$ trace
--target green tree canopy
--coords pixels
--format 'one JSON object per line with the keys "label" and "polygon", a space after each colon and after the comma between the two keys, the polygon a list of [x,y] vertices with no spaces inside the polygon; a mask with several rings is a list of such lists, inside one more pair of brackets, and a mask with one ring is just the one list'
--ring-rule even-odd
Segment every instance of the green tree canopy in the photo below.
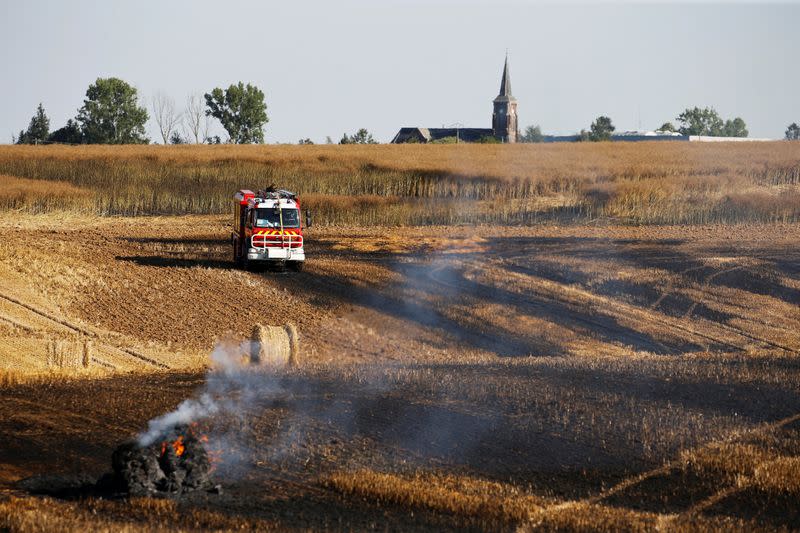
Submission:
{"label": "green tree canopy", "polygon": [[785,133],[786,140],[800,140],[800,126],[796,123],[791,123],[788,127]]}
{"label": "green tree canopy", "polygon": [[80,108],[77,119],[80,124],[86,142],[92,144],[147,144],[149,140],[145,133],[145,125],[149,117],[146,108],[139,105],[137,90],[120,78],[98,78],[87,90],[84,105]]}
{"label": "green tree canopy", "polygon": [[724,123],[714,108],[703,108],[695,107],[691,109],[687,109],[676,118],[680,124],[679,132],[684,135],[721,136],[723,133]]}
{"label": "green tree canopy", "polygon": [[21,131],[16,144],[35,144],[48,140],[50,122],[41,103],[37,107],[36,113],[31,119],[28,128],[23,132]]}
{"label": "green tree canopy", "polygon": [[367,129],[361,128],[354,135],[349,136],[345,133],[339,143],[340,144],[377,144],[372,135]]}
{"label": "green tree canopy", "polygon": [[235,85],[231,85],[226,89],[216,88],[204,95],[207,107],[206,114],[219,120],[229,135],[231,142],[237,144],[264,143],[264,134],[263,129],[268,120],[264,93],[254,85],[239,83]]}
{"label": "green tree canopy", "polygon": [[590,131],[588,136],[590,141],[606,141],[611,139],[611,135],[616,128],[609,117],[605,116],[600,116],[590,125]]}
{"label": "green tree canopy", "polygon": [[520,137],[520,142],[527,143],[538,143],[543,142],[543,137],[541,129],[538,125],[526,127],[524,133]]}
{"label": "green tree canopy", "polygon": [[676,130],[674,126],[671,122],[668,121],[661,125],[658,129],[658,131],[667,132],[675,132]]}
{"label": "green tree canopy", "polygon": [[737,116],[734,120],[727,120],[723,128],[722,136],[727,137],[748,137],[749,133],[747,129],[746,125],[743,119]]}
{"label": "green tree canopy", "polygon": [[64,127],[57,130],[50,134],[48,141],[60,143],[79,144],[84,142],[83,134],[77,122],[72,119],[69,119]]}
{"label": "green tree canopy", "polygon": [[677,117],[677,119],[681,125],[679,132],[684,135],[695,135],[725,137],[747,137],[749,133],[743,119],[739,117],[725,121],[718,114],[715,109],[706,107],[702,109],[697,107],[686,110]]}

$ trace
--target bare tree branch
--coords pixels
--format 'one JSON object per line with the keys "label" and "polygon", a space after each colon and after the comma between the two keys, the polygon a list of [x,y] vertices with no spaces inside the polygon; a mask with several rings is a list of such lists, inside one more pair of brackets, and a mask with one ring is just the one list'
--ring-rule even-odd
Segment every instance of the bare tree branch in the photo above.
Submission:
{"label": "bare tree branch", "polygon": [[163,92],[158,92],[153,98],[152,106],[154,119],[156,122],[165,145],[169,143],[169,140],[172,133],[181,122],[181,114],[176,111],[174,100]]}
{"label": "bare tree branch", "polygon": [[210,119],[205,113],[205,101],[199,94],[192,94],[187,97],[185,115],[187,128],[192,137],[194,137],[194,142],[198,144],[205,142],[208,136],[210,125]]}

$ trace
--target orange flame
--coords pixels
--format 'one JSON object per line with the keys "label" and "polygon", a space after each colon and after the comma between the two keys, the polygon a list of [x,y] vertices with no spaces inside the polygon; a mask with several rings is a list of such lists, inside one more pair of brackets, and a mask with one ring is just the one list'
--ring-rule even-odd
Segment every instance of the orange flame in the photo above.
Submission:
{"label": "orange flame", "polygon": [[179,435],[176,440],[170,443],[164,442],[162,444],[161,454],[163,455],[166,452],[168,443],[174,450],[177,456],[179,457],[185,452],[184,437]]}

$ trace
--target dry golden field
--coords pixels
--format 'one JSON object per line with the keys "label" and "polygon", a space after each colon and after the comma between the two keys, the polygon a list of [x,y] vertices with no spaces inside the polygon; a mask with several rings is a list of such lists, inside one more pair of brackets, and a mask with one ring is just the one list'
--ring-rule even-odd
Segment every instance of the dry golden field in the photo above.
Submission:
{"label": "dry golden field", "polygon": [[[634,224],[686,224],[797,221],[800,216],[800,143],[587,143],[540,145],[409,145],[327,146],[9,146],[0,148],[0,175],[65,182],[92,193],[91,205],[72,191],[54,190],[69,208],[99,214],[145,215],[226,213],[232,191],[242,187],[258,188],[274,183],[300,192],[322,225],[413,225],[475,223],[529,224],[540,222],[588,221],[603,217]],[[10,203],[32,213],[57,207],[15,200]]]}
{"label": "dry golden field", "polygon": [[[2,148],[0,160],[0,315],[0,531],[300,530],[717,530],[772,530],[800,528],[800,229],[794,218],[735,218],[735,223],[639,224],[621,215],[573,212],[545,218],[543,209],[616,183],[639,184],[716,198],[739,180],[766,191],[795,190],[797,149],[790,142],[716,147],[635,145],[468,147],[471,163],[457,158],[459,147],[354,147],[123,148]],[[221,214],[107,216],[108,190],[127,190],[120,203],[159,194],[191,173],[209,188],[194,201],[225,201],[237,175],[259,183],[273,165],[276,185],[286,176],[309,175],[306,192],[319,195],[318,224],[306,232],[308,263],[302,273],[236,270],[230,258],[228,216]],[[221,460],[215,473],[224,493],[169,499],[109,499],[83,491],[81,484],[108,471],[112,449],[145,428],[149,420],[204,392],[221,395],[236,407],[200,420]],[[255,367],[233,381],[209,364],[209,355],[244,339],[257,323],[277,325],[294,322],[302,338],[298,367],[279,370]],[[530,202],[536,214],[529,222],[401,226],[428,201],[443,199],[448,186],[454,202]],[[343,201],[334,184],[356,188],[365,208],[324,221],[322,205]],[[384,219],[379,204],[394,196],[381,187],[426,182],[417,195],[397,193],[410,207]],[[576,185],[559,191],[535,185],[560,164]],[[690,189],[689,176],[718,188]],[[485,167],[479,179],[466,174],[472,164]],[[509,155],[508,172],[491,159]],[[643,177],[662,166],[663,179]],[[152,195],[158,171],[165,182]],[[779,176],[781,184],[767,184],[765,176]],[[614,174],[635,166],[640,174]]]}

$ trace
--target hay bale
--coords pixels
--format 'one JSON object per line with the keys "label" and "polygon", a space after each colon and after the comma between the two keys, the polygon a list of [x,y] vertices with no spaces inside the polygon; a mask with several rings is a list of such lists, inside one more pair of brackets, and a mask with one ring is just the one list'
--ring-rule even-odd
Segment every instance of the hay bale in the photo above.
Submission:
{"label": "hay bale", "polygon": [[295,367],[299,365],[299,335],[294,324],[288,322],[284,327],[289,340],[290,352],[288,363],[290,367]]}
{"label": "hay bale", "polygon": [[54,346],[54,362],[55,366],[62,368],[65,366],[65,346],[63,340],[56,340]]}
{"label": "hay bale", "polygon": [[257,324],[253,329],[251,339],[250,362],[255,365],[263,365],[277,367],[292,366],[297,365],[299,345],[299,338],[295,327],[291,323],[284,326],[273,326]]}
{"label": "hay bale", "polygon": [[52,340],[48,340],[46,344],[46,366],[50,367],[55,366],[56,362],[56,343]]}

